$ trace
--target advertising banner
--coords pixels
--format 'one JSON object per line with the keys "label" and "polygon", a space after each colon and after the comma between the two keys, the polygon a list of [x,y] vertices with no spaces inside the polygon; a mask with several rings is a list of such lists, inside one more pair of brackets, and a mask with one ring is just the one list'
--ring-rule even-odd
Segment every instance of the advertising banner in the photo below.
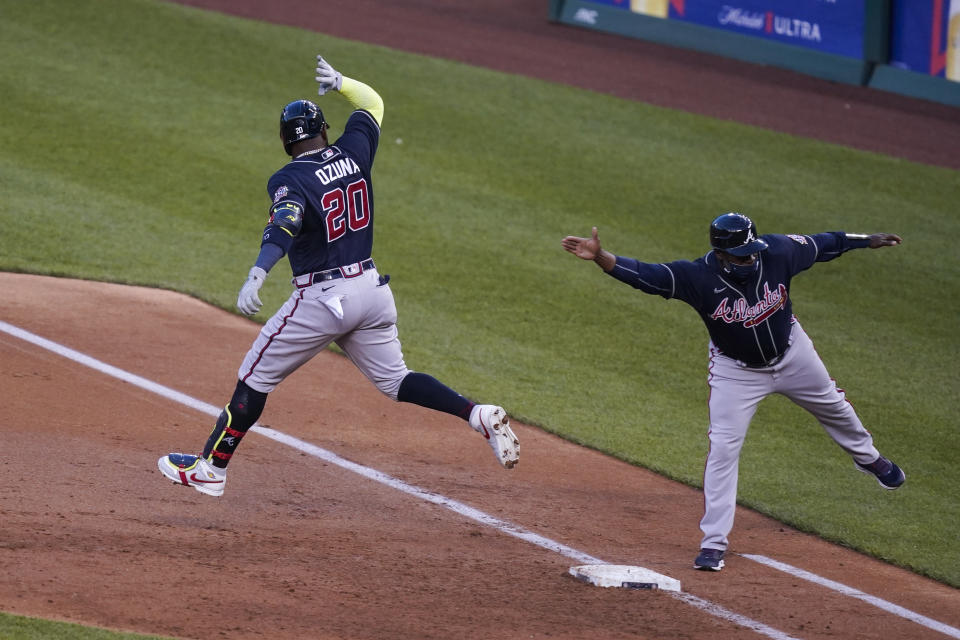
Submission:
{"label": "advertising banner", "polygon": [[667,17],[668,13],[668,0],[631,0],[631,10],[635,12],[642,13],[659,17]]}
{"label": "advertising banner", "polygon": [[891,29],[891,65],[896,67],[960,82],[960,0],[894,0]]}
{"label": "advertising banner", "polygon": [[946,77],[951,80],[960,82],[960,0],[951,0],[948,35],[946,69]]}
{"label": "advertising banner", "polygon": [[754,63],[777,66],[837,82],[867,86],[960,107],[960,0],[550,0],[551,20]]}
{"label": "advertising banner", "polygon": [[890,42],[890,64],[896,67],[960,82],[960,0],[894,0]]}
{"label": "advertising banner", "polygon": [[607,5],[630,10],[637,13],[663,18],[667,18],[667,7],[669,0],[592,0],[598,4]]}
{"label": "advertising banner", "polygon": [[857,58],[863,57],[866,0],[675,0],[670,2],[669,13],[670,18],[722,29],[834,54]]}
{"label": "advertising banner", "polygon": [[597,4],[620,8],[642,14],[692,23],[799,46],[858,59],[863,57],[866,0],[591,0]]}

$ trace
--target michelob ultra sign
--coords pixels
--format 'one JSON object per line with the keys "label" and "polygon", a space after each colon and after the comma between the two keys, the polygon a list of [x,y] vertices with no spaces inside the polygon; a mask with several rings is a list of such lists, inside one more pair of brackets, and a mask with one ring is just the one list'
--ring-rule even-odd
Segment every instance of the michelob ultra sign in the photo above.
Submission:
{"label": "michelob ultra sign", "polygon": [[692,23],[830,53],[857,58],[863,57],[866,0],[593,0],[596,4],[618,7],[638,13]]}

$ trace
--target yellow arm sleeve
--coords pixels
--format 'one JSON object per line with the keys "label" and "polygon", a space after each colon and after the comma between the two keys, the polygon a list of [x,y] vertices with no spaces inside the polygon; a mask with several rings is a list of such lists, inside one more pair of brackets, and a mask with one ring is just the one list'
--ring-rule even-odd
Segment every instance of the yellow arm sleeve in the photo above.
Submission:
{"label": "yellow arm sleeve", "polygon": [[356,109],[362,109],[368,111],[375,119],[378,125],[381,125],[384,113],[384,104],[382,99],[376,91],[364,83],[348,77],[342,76],[340,92],[351,104]]}

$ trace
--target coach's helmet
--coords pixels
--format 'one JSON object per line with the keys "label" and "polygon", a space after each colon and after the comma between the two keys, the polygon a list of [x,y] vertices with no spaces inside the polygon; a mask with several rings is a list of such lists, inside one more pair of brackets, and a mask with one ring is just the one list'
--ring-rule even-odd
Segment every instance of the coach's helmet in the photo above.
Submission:
{"label": "coach's helmet", "polygon": [[758,237],[756,226],[748,217],[739,213],[731,212],[722,215],[714,219],[710,227],[710,244],[713,249],[725,252],[738,257],[744,257],[765,250],[768,246],[767,242]]}
{"label": "coach's helmet", "polygon": [[280,120],[280,133],[286,152],[291,155],[291,148],[293,144],[302,140],[313,138],[321,134],[326,124],[323,114],[316,104],[308,100],[297,100],[286,105],[283,109]]}

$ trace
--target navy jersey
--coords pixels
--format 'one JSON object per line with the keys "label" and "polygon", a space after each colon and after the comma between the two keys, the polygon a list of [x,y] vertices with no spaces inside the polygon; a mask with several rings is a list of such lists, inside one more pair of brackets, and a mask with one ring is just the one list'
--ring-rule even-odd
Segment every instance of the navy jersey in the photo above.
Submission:
{"label": "navy jersey", "polygon": [[[374,205],[371,172],[380,134],[379,126],[371,113],[357,109],[348,119],[343,133],[331,146],[299,156],[275,173],[268,182],[268,193],[272,200],[270,221],[264,230],[263,243],[277,244],[287,253],[294,276],[325,270],[362,261],[371,257],[373,239]],[[286,220],[275,219],[279,215]]]}
{"label": "navy jersey", "polygon": [[761,366],[782,355],[787,348],[793,317],[789,289],[792,277],[819,262],[832,260],[848,250],[868,246],[869,240],[848,238],[844,232],[829,232],[810,236],[769,234],[761,237],[770,245],[758,254],[759,268],[744,283],[738,282],[724,273],[713,250],[695,261],[678,261],[661,264],[643,263],[631,258],[617,257],[615,266],[610,275],[645,292],[682,300],[692,306],[700,314],[713,343],[723,354],[752,366]]}

